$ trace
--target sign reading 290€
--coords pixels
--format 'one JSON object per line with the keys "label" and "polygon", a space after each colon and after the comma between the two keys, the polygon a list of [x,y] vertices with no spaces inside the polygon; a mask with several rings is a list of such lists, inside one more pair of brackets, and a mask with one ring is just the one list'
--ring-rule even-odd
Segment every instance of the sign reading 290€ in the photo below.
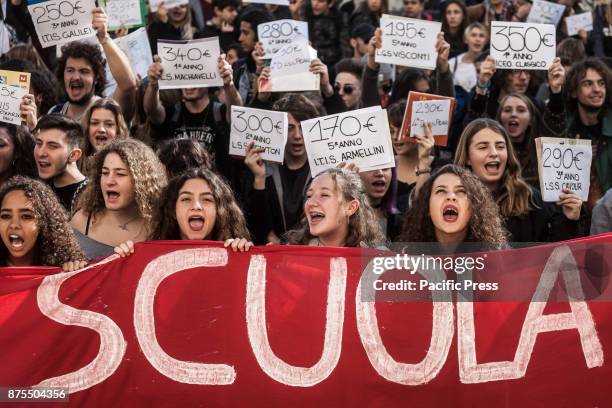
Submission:
{"label": "sign reading 290\u20ac", "polygon": [[537,24],[494,21],[491,26],[491,44],[490,53],[495,60],[497,69],[543,70],[547,70],[555,57],[556,47],[555,26],[550,24]]}
{"label": "sign reading 290\u20ac", "polygon": [[218,37],[184,41],[158,40],[158,54],[161,59],[163,73],[159,82],[160,89],[192,88],[223,86],[223,81],[218,71],[218,61],[220,54],[220,49]]}
{"label": "sign reading 290\u20ac", "polygon": [[42,47],[47,47],[70,42],[94,36],[96,33],[92,26],[92,11],[95,7],[95,0],[79,0],[75,1],[67,0],[51,0],[27,6],[29,11]]}

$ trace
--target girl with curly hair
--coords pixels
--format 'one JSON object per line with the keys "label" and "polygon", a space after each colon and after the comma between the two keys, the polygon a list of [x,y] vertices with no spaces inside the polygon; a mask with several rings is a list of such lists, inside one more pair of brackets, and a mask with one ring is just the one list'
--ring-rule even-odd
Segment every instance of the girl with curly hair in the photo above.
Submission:
{"label": "girl with curly hair", "polygon": [[[190,169],[173,178],[165,189],[156,216],[156,228],[151,235],[151,240],[206,240],[225,241],[225,247],[231,246],[233,251],[247,251],[253,246],[244,216],[235,199],[234,194],[229,185],[218,175],[211,170],[202,167]],[[134,242],[130,240],[116,247],[114,251],[122,256],[126,256],[134,252]]]}
{"label": "girl with curly hair", "polygon": [[79,162],[79,168],[82,173],[87,175],[94,163],[93,155],[99,151],[107,144],[116,139],[124,139],[129,137],[129,131],[120,106],[117,102],[109,98],[104,98],[95,101],[89,109],[84,114],[82,121],[85,137],[81,146],[82,156]]}
{"label": "girl with curly hair", "polygon": [[84,266],[84,258],[77,241],[69,224],[67,214],[50,188],[45,184],[37,180],[16,175],[1,186],[0,191],[0,266],[63,266],[65,271],[71,271]]}
{"label": "girl with curly hair", "polygon": [[385,244],[385,238],[373,209],[370,205],[360,177],[356,172],[339,168],[331,168],[314,177],[306,193],[306,198],[303,208],[304,215],[299,229],[288,231],[287,236],[287,244],[335,247],[376,247]]}
{"label": "girl with curly hair", "polygon": [[422,242],[437,242],[443,244],[458,244],[464,242],[478,242],[493,248],[504,246],[506,242],[506,234],[502,226],[502,221],[497,207],[490,194],[477,177],[469,171],[461,167],[449,164],[442,167],[433,173],[424,184],[408,212],[401,236],[401,241]]}
{"label": "girl with curly hair", "polygon": [[37,177],[37,171],[36,164],[33,153],[35,145],[34,139],[24,126],[17,126],[5,123],[0,123],[0,186],[10,178],[15,175],[20,175],[34,178]]}
{"label": "girl with curly hair", "polygon": [[[145,240],[156,229],[154,211],[163,188],[166,184],[165,170],[152,149],[141,142],[133,139],[124,139],[111,142],[95,155],[95,161],[88,186],[82,194],[77,205],[77,210],[72,219],[71,223],[90,250],[86,251],[89,259],[113,253],[113,247],[129,240],[137,242]],[[85,239],[83,235],[91,239]]]}
{"label": "girl with curly hair", "polygon": [[454,164],[471,170],[491,192],[499,208],[512,242],[532,242],[555,241],[573,238],[581,235],[579,224],[582,201],[576,193],[569,190],[563,190],[556,203],[561,212],[554,206],[544,203],[538,190],[528,185],[521,176],[521,168],[514,152],[512,142],[505,129],[497,121],[482,118],[472,121],[464,130],[458,143]]}

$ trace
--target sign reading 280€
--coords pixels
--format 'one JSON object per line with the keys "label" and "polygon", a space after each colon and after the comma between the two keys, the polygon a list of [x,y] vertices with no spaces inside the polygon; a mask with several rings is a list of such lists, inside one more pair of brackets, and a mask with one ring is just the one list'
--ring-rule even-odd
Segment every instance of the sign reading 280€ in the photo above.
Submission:
{"label": "sign reading 280\u20ac", "polygon": [[551,24],[537,24],[493,21],[491,27],[491,43],[490,54],[494,57],[497,69],[547,70],[555,57],[556,47],[555,26]]}

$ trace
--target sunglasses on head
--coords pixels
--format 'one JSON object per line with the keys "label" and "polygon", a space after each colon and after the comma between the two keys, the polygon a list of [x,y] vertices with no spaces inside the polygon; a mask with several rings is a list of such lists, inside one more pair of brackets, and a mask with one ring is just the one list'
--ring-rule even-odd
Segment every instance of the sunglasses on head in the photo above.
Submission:
{"label": "sunglasses on head", "polygon": [[340,91],[341,90],[342,90],[344,94],[351,95],[354,90],[353,86],[348,84],[343,85],[342,88],[339,84],[335,84],[334,87],[335,91],[339,93]]}

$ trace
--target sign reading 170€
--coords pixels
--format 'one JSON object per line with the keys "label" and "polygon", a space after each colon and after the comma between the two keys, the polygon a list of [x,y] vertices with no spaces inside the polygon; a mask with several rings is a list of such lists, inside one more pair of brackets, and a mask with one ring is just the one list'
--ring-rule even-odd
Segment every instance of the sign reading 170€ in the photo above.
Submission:
{"label": "sign reading 170\u20ac", "polygon": [[490,53],[495,60],[497,69],[545,70],[549,67],[555,57],[556,47],[555,26],[550,24],[536,24],[509,22],[493,21],[491,27],[491,44]]}

